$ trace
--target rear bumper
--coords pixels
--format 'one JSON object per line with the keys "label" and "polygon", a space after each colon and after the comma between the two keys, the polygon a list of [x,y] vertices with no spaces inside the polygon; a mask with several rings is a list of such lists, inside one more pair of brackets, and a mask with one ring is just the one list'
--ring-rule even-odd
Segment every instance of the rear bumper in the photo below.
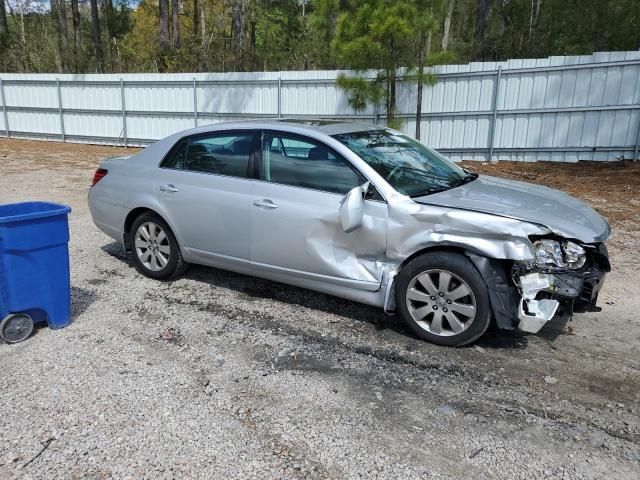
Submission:
{"label": "rear bumper", "polygon": [[90,190],[88,201],[89,208],[94,224],[103,232],[118,242],[124,245],[123,230],[127,213],[127,209],[123,206],[117,205],[92,198],[92,194]]}

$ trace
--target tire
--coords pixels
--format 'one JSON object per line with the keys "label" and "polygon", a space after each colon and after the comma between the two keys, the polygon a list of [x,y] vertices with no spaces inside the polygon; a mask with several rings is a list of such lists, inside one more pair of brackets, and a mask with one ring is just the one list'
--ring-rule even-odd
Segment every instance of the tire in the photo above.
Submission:
{"label": "tire", "polygon": [[175,236],[166,222],[158,215],[153,212],[145,212],[136,218],[131,227],[130,234],[131,249],[136,269],[145,276],[155,279],[163,280],[179,276],[187,270],[188,264],[183,259],[181,251]]}
{"label": "tire", "polygon": [[6,343],[18,343],[24,341],[32,334],[34,326],[33,320],[28,314],[11,314],[5,317],[0,323],[0,336]]}
{"label": "tire", "polygon": [[422,339],[438,345],[459,347],[473,342],[483,335],[489,326],[491,319],[491,310],[486,284],[470,260],[463,255],[450,252],[429,252],[410,261],[398,274],[395,292],[397,309],[408,326]]}

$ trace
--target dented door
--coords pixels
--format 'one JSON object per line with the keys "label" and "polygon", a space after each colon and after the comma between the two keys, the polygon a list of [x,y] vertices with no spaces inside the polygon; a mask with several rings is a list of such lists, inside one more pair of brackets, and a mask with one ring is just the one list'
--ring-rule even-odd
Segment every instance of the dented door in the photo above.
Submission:
{"label": "dented door", "polygon": [[352,288],[375,291],[380,287],[383,262],[386,254],[387,204],[376,200],[365,200],[363,225],[350,233],[345,233],[339,220],[340,201],[349,190],[362,184],[366,179],[345,159],[331,148],[314,139],[285,132],[262,131],[259,161],[260,181],[255,182],[253,204],[251,210],[251,261],[259,267],[266,266],[276,272],[308,281],[327,283]]}
{"label": "dented door", "polygon": [[255,182],[254,201],[251,212],[251,261],[263,265],[267,265],[275,270],[287,270],[290,275],[312,280],[366,290],[377,290],[380,286],[382,275],[382,263],[386,252],[387,205],[380,201],[367,200],[365,203],[363,225],[349,234],[342,230],[338,214],[340,201],[343,195],[264,182]]}

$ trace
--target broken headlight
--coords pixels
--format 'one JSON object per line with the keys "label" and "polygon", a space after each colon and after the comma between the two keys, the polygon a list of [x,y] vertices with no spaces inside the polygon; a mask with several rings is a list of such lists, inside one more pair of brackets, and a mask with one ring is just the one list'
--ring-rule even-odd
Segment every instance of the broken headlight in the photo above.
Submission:
{"label": "broken headlight", "polygon": [[586,251],[579,245],[570,241],[565,241],[561,243],[559,241],[548,239],[543,239],[537,241],[533,244],[536,256],[536,261],[537,265],[543,267],[547,266],[559,268],[579,269],[586,263]]}
{"label": "broken headlight", "polygon": [[571,269],[578,269],[585,265],[586,259],[586,253],[583,247],[575,243],[570,241],[566,241],[563,245],[564,258],[566,263],[566,266]]}

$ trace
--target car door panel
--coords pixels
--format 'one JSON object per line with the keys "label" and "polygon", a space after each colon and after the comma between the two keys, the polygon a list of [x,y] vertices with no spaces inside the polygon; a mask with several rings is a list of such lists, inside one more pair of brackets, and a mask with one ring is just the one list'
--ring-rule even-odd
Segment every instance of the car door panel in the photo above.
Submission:
{"label": "car door panel", "polygon": [[386,250],[387,208],[385,202],[365,200],[363,225],[349,234],[343,231],[339,218],[340,203],[346,191],[366,181],[359,173],[334,151],[317,141],[280,132],[263,132],[260,164],[261,180],[255,182],[254,201],[251,211],[251,236],[250,259],[259,268],[271,268],[278,271],[288,271],[292,276],[366,290],[376,290],[380,287]]}
{"label": "car door panel", "polygon": [[230,259],[249,260],[250,250],[250,211],[254,194],[252,190],[255,181],[251,177],[253,169],[250,161],[252,144],[256,132],[251,130],[217,132],[184,139],[177,143],[158,170],[155,186],[155,194],[159,202],[169,214],[179,233],[185,252],[202,260],[215,255]]}
{"label": "car door panel", "polygon": [[201,173],[161,169],[156,187],[156,195],[159,201],[170,214],[184,244],[183,247],[245,259],[249,259],[249,209],[254,195],[252,191],[251,180]]}
{"label": "car door panel", "polygon": [[256,182],[254,196],[258,199],[269,200],[278,207],[268,209],[254,205],[252,209],[251,247],[250,260],[262,267],[267,266],[290,270],[291,274],[362,289],[373,290],[379,288],[382,275],[382,262],[385,258],[386,244],[387,208],[383,202],[366,201],[362,226],[354,232],[345,233],[341,226],[338,213],[341,195],[263,182]]}

